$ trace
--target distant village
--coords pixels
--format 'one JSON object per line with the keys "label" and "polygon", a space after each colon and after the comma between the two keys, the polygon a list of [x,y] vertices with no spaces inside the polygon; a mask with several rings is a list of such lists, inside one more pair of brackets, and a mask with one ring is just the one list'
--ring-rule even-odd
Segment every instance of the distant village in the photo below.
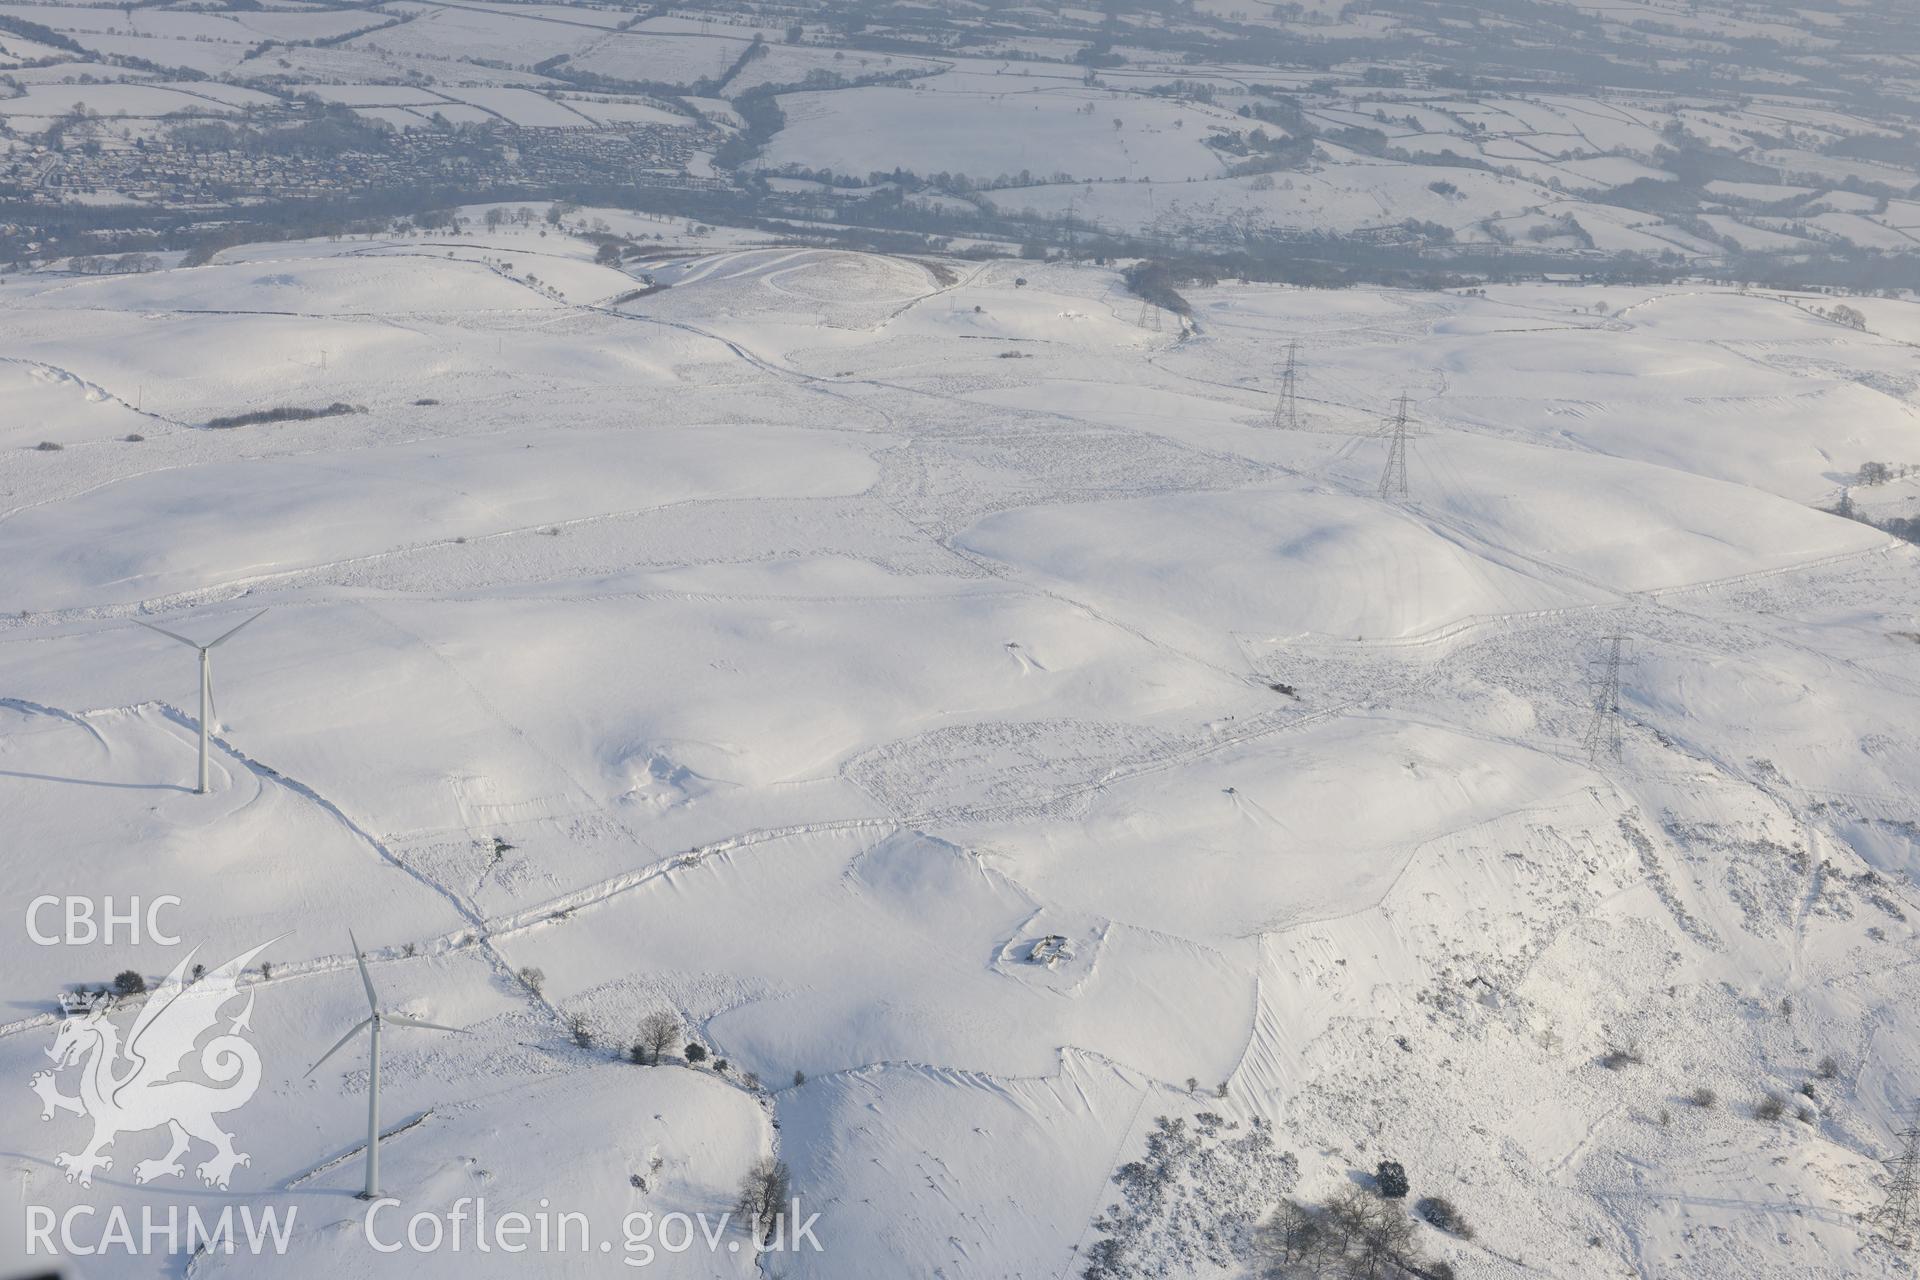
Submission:
{"label": "distant village", "polygon": [[705,135],[698,128],[633,125],[595,129],[522,127],[510,131],[508,144],[479,152],[462,133],[425,129],[395,132],[381,149],[293,152],[205,147],[171,136],[110,144],[93,143],[61,150],[42,144],[20,144],[0,155],[0,199],[46,205],[101,199],[128,199],[164,208],[191,208],[236,201],[305,199],[356,195],[404,186],[566,185],[616,180],[719,186],[687,177],[688,164]]}

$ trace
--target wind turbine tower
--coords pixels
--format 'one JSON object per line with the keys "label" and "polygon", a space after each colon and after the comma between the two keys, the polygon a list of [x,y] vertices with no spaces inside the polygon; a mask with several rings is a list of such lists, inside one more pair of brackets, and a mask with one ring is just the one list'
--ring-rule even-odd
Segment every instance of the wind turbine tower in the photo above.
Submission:
{"label": "wind turbine tower", "polygon": [[364,1029],[370,1032],[369,1111],[365,1187],[359,1198],[370,1201],[381,1197],[379,1171],[381,1040],[383,1023],[458,1033],[459,1029],[440,1025],[382,1010],[361,951],[353,934],[349,931],[356,962],[370,1006],[370,1016],[351,1029],[311,1067],[304,1078],[308,1077]]}
{"label": "wind turbine tower", "polygon": [[197,794],[206,794],[209,789],[209,740],[213,706],[210,650],[224,643],[240,630],[255,621],[267,611],[263,609],[220,636],[203,645],[179,634],[136,619],[140,625],[196,649],[199,655],[200,686],[198,779],[196,789]]}
{"label": "wind turbine tower", "polygon": [[1378,496],[1385,501],[1396,501],[1405,505],[1409,499],[1407,460],[1409,429],[1410,396],[1404,393],[1398,403],[1396,417],[1387,425],[1391,434],[1387,461],[1378,488]]}

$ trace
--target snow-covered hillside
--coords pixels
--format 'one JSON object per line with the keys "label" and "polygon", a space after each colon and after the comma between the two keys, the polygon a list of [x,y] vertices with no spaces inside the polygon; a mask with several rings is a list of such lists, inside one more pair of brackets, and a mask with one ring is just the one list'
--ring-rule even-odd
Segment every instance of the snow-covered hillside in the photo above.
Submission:
{"label": "snow-covered hillside", "polygon": [[[1255,1275],[1258,1224],[1287,1197],[1318,1202],[1391,1158],[1472,1222],[1472,1239],[1418,1226],[1419,1250],[1467,1277],[1881,1277],[1913,1273],[1863,1222],[1916,1092],[1920,812],[1920,552],[1832,505],[1912,510],[1920,455],[1919,305],[1877,299],[1857,329],[1792,296],[1683,288],[1500,286],[1478,295],[1224,285],[1190,291],[1191,320],[1141,304],[1106,267],[888,258],[711,236],[604,267],[583,237],[474,219],[475,231],[238,247],[208,265],[111,280],[30,273],[0,281],[0,901],[7,904],[0,1042],[2,1273],[29,1270],[26,1208],[297,1207],[285,1255],[58,1258],[83,1277],[614,1275],[638,1270],[623,1247],[495,1258],[370,1248],[358,1191],[369,1078],[358,1047],[302,1075],[365,1010],[348,929],[393,1011],[465,1031],[389,1030],[382,1086],[392,1224],[485,1195],[493,1211],[575,1210],[615,1243],[627,1214],[721,1213],[756,1159],[784,1159],[822,1248],[756,1259],[743,1234],[656,1256],[640,1274],[833,1280]],[[242,982],[263,1072],[258,1098],[224,1120],[251,1159],[224,1188],[135,1174],[166,1133],[127,1131],[88,1187],[62,1176],[88,1127],[30,1087],[61,1027],[60,992],[227,958],[276,938]],[[38,946],[25,929],[36,896],[177,898],[178,944]],[[216,651],[211,794],[192,794],[199,703],[193,654],[136,622],[210,639],[265,607],[267,616]],[[643,1018],[667,1010],[684,1026],[658,1067],[628,1061]],[[1405,499],[1383,479],[1400,395],[1410,396]],[[1288,344],[1298,343],[1297,421],[1275,411]],[[1617,718],[1604,659],[1622,637]]]}

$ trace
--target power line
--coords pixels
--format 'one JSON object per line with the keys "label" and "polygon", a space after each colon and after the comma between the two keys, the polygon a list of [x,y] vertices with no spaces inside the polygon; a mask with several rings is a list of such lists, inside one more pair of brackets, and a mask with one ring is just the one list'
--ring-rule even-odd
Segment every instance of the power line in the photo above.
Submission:
{"label": "power line", "polygon": [[1593,715],[1586,733],[1584,744],[1590,761],[1596,763],[1604,759],[1619,759],[1622,749],[1620,705],[1620,689],[1624,639],[1622,635],[1609,636],[1600,679],[1596,682],[1592,708]]}
{"label": "power line", "polygon": [[1403,394],[1398,403],[1396,416],[1388,425],[1391,435],[1388,455],[1378,488],[1378,496],[1385,501],[1396,501],[1405,505],[1409,499],[1407,457],[1409,430],[1410,396]]}
{"label": "power line", "polygon": [[1920,1224],[1920,1106],[1916,1106],[1915,1120],[1898,1135],[1903,1141],[1900,1153],[1887,1162],[1890,1180],[1886,1202],[1869,1215],[1869,1220],[1875,1224],[1890,1243],[1899,1248],[1910,1248],[1914,1240],[1915,1227]]}
{"label": "power line", "polygon": [[1297,428],[1299,424],[1296,401],[1298,341],[1289,342],[1287,361],[1282,375],[1278,398],[1275,406],[1272,425],[1276,428]]}

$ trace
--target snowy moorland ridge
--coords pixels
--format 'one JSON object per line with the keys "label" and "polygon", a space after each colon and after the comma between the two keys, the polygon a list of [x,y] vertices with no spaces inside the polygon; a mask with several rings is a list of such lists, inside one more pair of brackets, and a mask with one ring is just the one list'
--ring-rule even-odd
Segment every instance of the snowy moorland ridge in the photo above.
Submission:
{"label": "snowy moorland ridge", "polygon": [[[1920,827],[1920,559],[1895,530],[1920,498],[1920,304],[1700,287],[1512,285],[1455,293],[1220,284],[1183,290],[1191,315],[1141,302],[1114,268],[823,251],[590,208],[553,226],[465,210],[471,230],[271,243],[128,277],[29,272],[0,281],[0,1199],[0,1272],[111,1277],[664,1276],[868,1280],[1333,1274],[1325,1243],[1367,1199],[1412,1223],[1358,1274],[1734,1280],[1913,1275],[1876,1223],[1915,1097]],[[197,990],[211,993],[249,1102],[216,1118],[233,1158],[129,1101],[131,1027]],[[782,1161],[819,1245],[758,1256],[741,1228],[639,1261],[620,1224],[733,1210],[751,1168]],[[400,1248],[408,1220],[448,1221],[485,1212],[578,1212],[608,1250]],[[188,1210],[292,1214],[282,1248],[109,1248],[109,1222]],[[363,1040],[308,1071],[368,1011],[350,928],[387,1015],[381,1075],[383,1210],[360,1202],[370,1079]],[[136,942],[65,927],[68,901],[170,903]],[[202,643],[265,611],[213,654],[208,794],[194,794],[201,710],[196,657],[143,622]],[[118,1139],[88,1158],[90,1125],[117,1106]],[[120,976],[108,1009],[58,1002]],[[1293,1257],[1299,1221],[1322,1233],[1315,1260]],[[606,266],[607,234],[644,247]]]}

